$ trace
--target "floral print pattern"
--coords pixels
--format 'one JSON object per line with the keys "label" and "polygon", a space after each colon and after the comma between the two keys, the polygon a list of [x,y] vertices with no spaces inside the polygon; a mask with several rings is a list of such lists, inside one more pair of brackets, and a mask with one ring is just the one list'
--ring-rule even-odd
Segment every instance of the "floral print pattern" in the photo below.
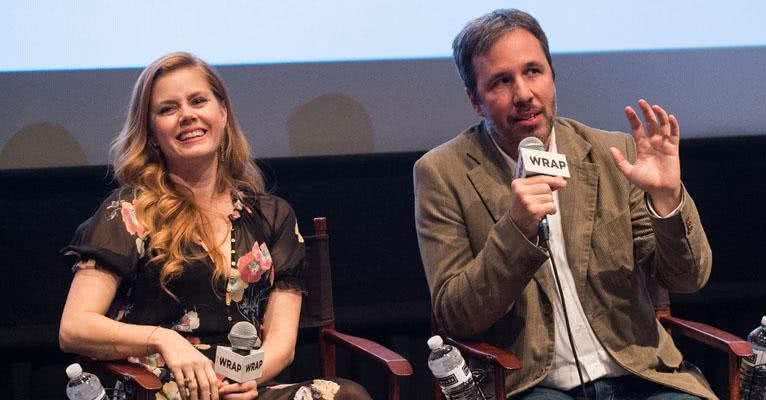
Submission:
{"label": "floral print pattern", "polygon": [[239,270],[233,268],[230,272],[229,278],[227,284],[227,292],[233,301],[238,302],[242,302],[245,291],[248,287],[248,283],[241,279]]}
{"label": "floral print pattern", "polygon": [[180,321],[173,326],[173,329],[180,332],[191,332],[194,330],[199,328],[200,324],[198,313],[195,311],[188,311],[181,317]]}
{"label": "floral print pattern", "polygon": [[301,234],[299,230],[299,228],[297,222],[296,222],[294,230],[295,230],[295,234],[297,239],[299,243],[304,243],[304,239]]}
{"label": "floral print pattern", "polygon": [[182,398],[177,383],[174,381],[170,381],[165,383],[162,387],[161,391],[155,393],[155,400],[181,400]]}
{"label": "floral print pattern", "polygon": [[293,400],[333,400],[340,387],[336,382],[319,379],[314,379],[309,386],[301,386],[295,394]]}
{"label": "floral print pattern", "polygon": [[122,218],[122,221],[127,231],[131,236],[135,236],[135,243],[139,257],[143,257],[145,250],[145,244],[147,236],[147,232],[145,228],[138,219],[133,202],[129,202],[124,200],[113,201],[107,209],[112,211],[109,217],[109,220],[114,219],[118,210]]}
{"label": "floral print pattern", "polygon": [[[253,245],[251,250],[238,260],[237,267],[241,279],[248,283],[254,283],[259,281],[264,273],[272,271],[272,258],[268,249],[265,243],[260,244],[256,241]],[[273,283],[273,274],[269,273],[270,278],[269,283]]]}
{"label": "floral print pattern", "polygon": [[[277,285],[303,291],[301,270],[303,254],[303,242],[298,231],[294,212],[284,200],[267,194],[251,195],[247,198],[241,191],[232,193],[233,211],[229,217],[232,224],[232,251],[233,265],[227,280],[216,283],[212,280],[213,263],[210,257],[190,260],[181,275],[172,279],[168,284],[172,295],[166,293],[159,285],[159,266],[152,264],[148,249],[151,234],[137,216],[133,188],[121,188],[114,192],[102,205],[95,215],[79,228],[71,244],[64,250],[65,254],[76,255],[75,269],[101,268],[119,275],[122,281],[107,316],[128,323],[162,326],[177,331],[205,355],[213,358],[216,344],[226,342],[225,335],[235,322],[246,320],[260,327],[271,290]],[[165,383],[157,399],[166,400],[179,398],[178,388],[160,354],[127,358],[156,375]],[[234,303],[222,300],[224,295]]]}

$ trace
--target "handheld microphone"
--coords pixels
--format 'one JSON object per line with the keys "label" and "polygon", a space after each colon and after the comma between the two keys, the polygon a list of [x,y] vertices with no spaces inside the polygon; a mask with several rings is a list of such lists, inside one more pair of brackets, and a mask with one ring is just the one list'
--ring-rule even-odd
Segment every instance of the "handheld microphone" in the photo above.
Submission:
{"label": "handheld microphone", "polygon": [[216,350],[215,363],[215,372],[222,375],[226,378],[236,382],[241,383],[259,378],[262,374],[264,353],[260,348],[261,342],[256,328],[252,323],[245,321],[240,321],[232,327],[228,336],[231,346],[232,347],[218,346]]}
{"label": "handheld microphone", "polygon": [[565,154],[547,152],[541,140],[533,136],[524,138],[519,144],[518,149],[518,159],[515,173],[515,177],[528,177],[538,175],[558,176],[568,178],[570,177],[568,165]]}
{"label": "handheld microphone", "polygon": [[[540,139],[533,136],[524,138],[519,144],[518,149],[518,160],[516,165],[515,178],[521,178],[538,175],[558,176],[569,178],[570,176],[565,154],[552,153],[545,151],[544,145]],[[548,224],[547,217],[541,220],[538,229],[538,235],[543,243],[547,243],[550,236],[550,232]]]}

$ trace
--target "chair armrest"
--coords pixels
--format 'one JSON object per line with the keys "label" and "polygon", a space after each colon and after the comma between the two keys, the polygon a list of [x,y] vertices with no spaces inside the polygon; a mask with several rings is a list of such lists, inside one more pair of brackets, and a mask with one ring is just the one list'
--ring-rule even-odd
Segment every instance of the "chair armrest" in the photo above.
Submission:
{"label": "chair armrest", "polygon": [[734,335],[705,324],[666,315],[661,315],[659,319],[663,326],[678,332],[688,337],[739,358],[751,356],[753,354],[751,345],[745,340]]}
{"label": "chair armrest", "polygon": [[518,370],[521,369],[521,363],[515,355],[507,351],[484,342],[458,340],[448,337],[447,342],[459,349],[463,355],[479,359],[497,366],[506,371]]}
{"label": "chair armrest", "polygon": [[385,347],[373,341],[366,339],[341,333],[331,328],[322,328],[322,337],[327,339],[338,345],[353,351],[386,367],[390,374],[401,377],[407,377],[413,375],[413,370],[410,362],[400,355]]}
{"label": "chair armrest", "polygon": [[127,377],[133,381],[143,389],[151,391],[157,391],[162,388],[162,384],[159,378],[153,373],[138,365],[125,361],[101,361],[103,362],[98,362],[104,370],[114,375],[122,377]]}

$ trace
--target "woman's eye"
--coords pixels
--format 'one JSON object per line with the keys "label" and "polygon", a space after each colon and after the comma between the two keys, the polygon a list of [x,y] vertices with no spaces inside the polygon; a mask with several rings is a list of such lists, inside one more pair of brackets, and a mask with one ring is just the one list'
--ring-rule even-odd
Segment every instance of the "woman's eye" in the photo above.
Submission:
{"label": "woman's eye", "polygon": [[208,100],[207,98],[203,97],[197,97],[192,100],[192,104],[194,105],[198,105],[206,103]]}
{"label": "woman's eye", "polygon": [[160,107],[158,111],[159,114],[168,114],[174,110],[174,107],[170,106],[162,106],[164,107]]}

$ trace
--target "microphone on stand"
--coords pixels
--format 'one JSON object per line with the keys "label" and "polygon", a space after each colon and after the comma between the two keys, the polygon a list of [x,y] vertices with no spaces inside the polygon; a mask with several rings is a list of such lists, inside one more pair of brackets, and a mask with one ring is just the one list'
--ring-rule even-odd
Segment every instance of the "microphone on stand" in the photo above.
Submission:
{"label": "microphone on stand", "polygon": [[264,353],[260,348],[261,342],[256,328],[252,323],[245,321],[240,321],[232,327],[228,336],[231,346],[217,346],[215,360],[215,372],[235,382],[241,383],[259,378],[262,374]]}

